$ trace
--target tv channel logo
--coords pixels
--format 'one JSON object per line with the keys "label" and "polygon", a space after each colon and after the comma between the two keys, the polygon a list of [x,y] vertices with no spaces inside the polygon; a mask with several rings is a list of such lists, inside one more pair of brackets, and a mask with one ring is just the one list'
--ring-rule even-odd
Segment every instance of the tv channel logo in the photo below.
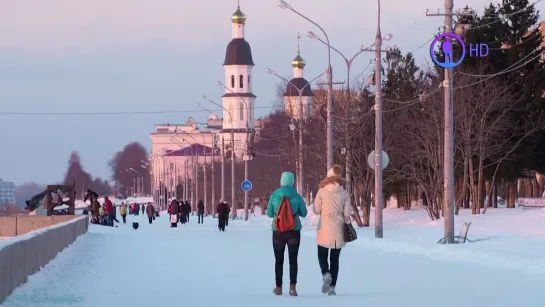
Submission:
{"label": "tv channel logo", "polygon": [[[432,42],[430,48],[430,55],[434,63],[439,66],[443,68],[453,68],[461,64],[465,57],[467,52],[465,43],[459,36],[453,33],[444,33],[437,36]],[[489,48],[487,44],[482,43],[478,44],[469,44],[469,57],[486,57],[489,53]],[[457,40],[459,44],[462,48],[462,52],[460,57],[456,62],[453,56],[453,49],[451,40],[443,39],[449,37],[453,40]],[[444,62],[438,61],[436,54],[436,45],[440,45],[439,49],[443,55]]]}

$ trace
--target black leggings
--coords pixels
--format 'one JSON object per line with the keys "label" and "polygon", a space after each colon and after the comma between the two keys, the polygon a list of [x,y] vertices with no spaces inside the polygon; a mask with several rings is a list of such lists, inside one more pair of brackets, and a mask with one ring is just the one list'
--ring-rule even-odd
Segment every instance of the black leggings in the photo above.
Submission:
{"label": "black leggings", "polygon": [[301,235],[300,231],[287,231],[285,232],[273,231],[272,239],[275,258],[275,271],[276,287],[282,287],[283,273],[284,257],[286,246],[287,245],[288,249],[289,269],[290,275],[290,285],[294,285],[297,283],[298,267],[298,251],[299,251]]}
{"label": "black leggings", "polygon": [[[337,281],[339,269],[339,260],[341,249],[329,249],[325,247],[318,246],[318,259],[322,274],[323,275],[329,272],[332,278],[331,286],[335,286]],[[330,267],[328,261],[328,253],[329,255]]]}

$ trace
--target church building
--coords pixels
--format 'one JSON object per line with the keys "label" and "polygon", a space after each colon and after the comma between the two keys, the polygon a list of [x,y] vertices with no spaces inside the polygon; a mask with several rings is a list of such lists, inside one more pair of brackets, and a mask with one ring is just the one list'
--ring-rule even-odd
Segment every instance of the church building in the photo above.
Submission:
{"label": "church building", "polygon": [[[224,70],[224,81],[217,84],[225,89],[222,98],[222,118],[214,114],[209,115],[206,123],[200,124],[195,119],[190,117],[184,124],[158,124],[150,135],[152,147],[148,165],[151,175],[155,199],[164,201],[173,197],[189,199],[195,204],[195,198],[198,192],[193,190],[191,182],[197,178],[202,179],[202,175],[196,175],[205,172],[210,176],[211,162],[227,158],[233,150],[233,143],[236,161],[242,161],[249,158],[252,137],[260,125],[260,120],[255,118],[255,104],[256,96],[252,91],[253,78],[252,73],[254,65],[250,44],[245,39],[246,16],[238,6],[231,18],[232,38],[227,47],[223,64]],[[208,200],[215,204],[220,199],[218,194],[214,200]]]}

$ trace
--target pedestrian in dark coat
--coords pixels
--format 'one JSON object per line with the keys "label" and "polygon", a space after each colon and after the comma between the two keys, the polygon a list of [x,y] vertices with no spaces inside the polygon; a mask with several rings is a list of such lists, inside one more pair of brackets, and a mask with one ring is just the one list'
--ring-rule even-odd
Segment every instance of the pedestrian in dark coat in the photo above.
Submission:
{"label": "pedestrian in dark coat", "polygon": [[148,217],[149,224],[152,224],[153,218],[155,213],[155,209],[152,204],[153,203],[149,202],[146,208],[147,217]]}
{"label": "pedestrian in dark coat", "polygon": [[185,224],[187,221],[187,216],[185,210],[185,203],[182,201],[180,201],[179,206],[179,216],[180,222],[181,224]]}
{"label": "pedestrian in dark coat", "polygon": [[229,208],[228,204],[225,201],[221,200],[217,207],[218,219],[218,229],[221,231],[225,231],[226,221],[228,220]]}
{"label": "pedestrian in dark coat", "polygon": [[191,207],[190,203],[187,200],[184,205],[184,212],[186,215],[186,219],[188,223],[189,221],[189,217],[192,210]]}
{"label": "pedestrian in dark coat", "polygon": [[170,204],[168,211],[168,213],[170,214],[170,218],[171,227],[177,227],[178,219],[179,205],[177,201],[173,199]]}
{"label": "pedestrian in dark coat", "polygon": [[204,202],[201,200],[200,199],[197,205],[198,221],[199,225],[201,223],[203,223],[203,220],[205,208]]}

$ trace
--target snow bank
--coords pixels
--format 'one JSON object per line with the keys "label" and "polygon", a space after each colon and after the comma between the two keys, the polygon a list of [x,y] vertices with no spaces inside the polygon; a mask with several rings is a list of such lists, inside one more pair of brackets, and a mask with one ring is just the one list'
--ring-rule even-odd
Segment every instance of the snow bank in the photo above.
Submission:
{"label": "snow bank", "polygon": [[87,232],[88,228],[88,216],[83,216],[45,228],[39,229],[17,237],[7,240],[0,241],[0,270],[2,272],[2,283],[0,283],[0,304],[14,289],[27,282],[29,276],[39,271],[59,253],[75,241],[77,237]]}
{"label": "snow bank", "polygon": [[[472,222],[467,237],[475,242],[471,243],[452,245],[441,245],[436,242],[443,237],[443,220],[431,221],[424,209],[416,207],[412,210],[408,210],[387,208],[383,210],[384,239],[374,239],[374,210],[371,210],[370,227],[359,228],[355,226],[359,236],[358,240],[352,244],[360,245],[365,248],[377,249],[402,254],[409,254],[436,259],[465,263],[472,263],[517,270],[545,276],[545,260],[542,256],[545,252],[545,209],[523,209],[489,208],[485,214],[477,215],[472,215],[471,210],[462,209],[459,215],[455,217],[455,234],[458,235],[463,223]],[[319,217],[312,212],[312,208],[308,207],[308,216],[302,219],[304,236],[314,236]],[[248,225],[261,225],[265,227],[270,227],[272,220],[265,215],[260,217],[251,216],[247,222],[235,221],[235,224],[242,223]]]}

